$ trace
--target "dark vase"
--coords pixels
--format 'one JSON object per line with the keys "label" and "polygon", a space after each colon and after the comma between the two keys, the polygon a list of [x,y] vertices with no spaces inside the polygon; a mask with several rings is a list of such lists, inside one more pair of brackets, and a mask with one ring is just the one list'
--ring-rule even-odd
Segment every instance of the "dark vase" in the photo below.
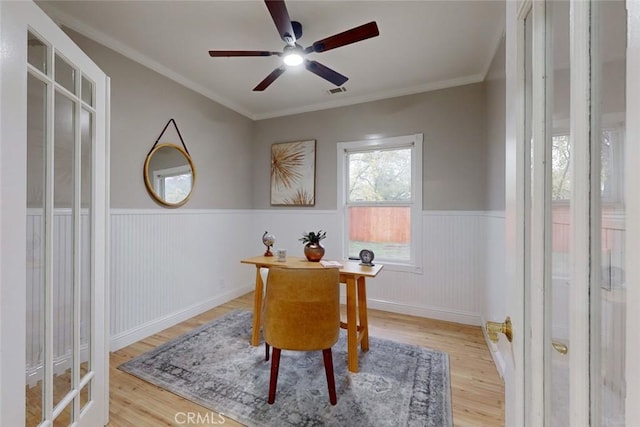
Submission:
{"label": "dark vase", "polygon": [[322,258],[324,256],[325,250],[321,243],[313,244],[315,243],[307,243],[304,248],[304,253],[309,262],[319,262]]}

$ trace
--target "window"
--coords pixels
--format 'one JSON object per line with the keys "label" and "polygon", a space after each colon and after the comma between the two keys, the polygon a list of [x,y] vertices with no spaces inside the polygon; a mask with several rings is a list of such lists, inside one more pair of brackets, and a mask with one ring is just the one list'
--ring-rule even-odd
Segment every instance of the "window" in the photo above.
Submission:
{"label": "window", "polygon": [[[623,199],[624,153],[624,127],[609,127],[601,130],[601,171],[600,182],[602,203],[624,203]],[[552,136],[552,201],[568,201],[571,188],[571,177],[570,173],[571,157],[570,137],[565,133],[560,133]]]}
{"label": "window", "polygon": [[153,172],[154,187],[157,194],[164,200],[169,203],[178,203],[184,200],[190,193],[192,186],[192,173],[189,165],[184,165],[165,169],[157,170]]}
{"label": "window", "polygon": [[419,269],[421,262],[421,250],[422,172],[422,134],[407,136],[342,143],[338,144],[338,205],[341,211],[344,229],[343,256],[357,256],[362,249],[370,249],[375,253],[375,259],[388,264]]}

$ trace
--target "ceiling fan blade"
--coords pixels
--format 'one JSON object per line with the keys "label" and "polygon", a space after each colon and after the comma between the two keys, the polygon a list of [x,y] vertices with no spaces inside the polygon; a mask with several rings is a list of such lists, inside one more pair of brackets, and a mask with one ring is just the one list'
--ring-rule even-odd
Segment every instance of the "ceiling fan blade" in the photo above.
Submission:
{"label": "ceiling fan blade", "polygon": [[271,15],[275,25],[283,41],[292,46],[295,46],[296,38],[295,34],[284,0],[265,0],[266,5]]}
{"label": "ceiling fan blade", "polygon": [[319,76],[327,80],[337,86],[343,85],[349,78],[331,69],[316,61],[305,60],[305,65],[306,69]]}
{"label": "ceiling fan blade", "polygon": [[378,36],[379,32],[376,22],[374,21],[368,23],[351,29],[315,42],[305,50],[306,53],[315,52],[322,52],[350,44],[370,38]]}
{"label": "ceiling fan blade", "polygon": [[262,81],[252,90],[254,91],[263,91],[274,81],[282,74],[283,74],[285,70],[285,66],[280,66],[282,67],[277,68],[273,71]]}
{"label": "ceiling fan blade", "polygon": [[275,55],[280,56],[283,54],[280,52],[258,51],[229,50],[210,50],[208,54],[212,57],[251,57],[270,56]]}

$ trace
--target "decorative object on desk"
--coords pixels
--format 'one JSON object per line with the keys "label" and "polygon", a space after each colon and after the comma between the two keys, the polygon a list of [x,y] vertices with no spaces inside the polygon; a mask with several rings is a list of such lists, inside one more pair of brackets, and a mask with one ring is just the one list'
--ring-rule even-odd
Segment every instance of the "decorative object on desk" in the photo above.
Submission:
{"label": "decorative object on desk", "polygon": [[180,396],[245,425],[267,427],[292,426],[299,425],[369,427],[377,420],[380,425],[443,427],[452,426],[451,392],[448,355],[444,352],[370,336],[370,351],[360,354],[360,372],[354,375],[347,370],[346,333],[342,330],[333,355],[338,405],[331,406],[326,396],[326,379],[323,367],[323,358],[314,353],[292,351],[282,355],[287,361],[279,369],[279,383],[287,386],[280,388],[275,406],[268,404],[266,395],[269,385],[270,364],[264,362],[264,348],[248,344],[253,315],[250,311],[238,310],[218,318],[120,365],[118,369]]}
{"label": "decorative object on desk", "polygon": [[273,256],[273,252],[272,254],[271,249],[272,248],[275,242],[275,236],[265,231],[262,237],[262,241],[263,243],[266,247],[267,248],[264,254],[265,257]]}
{"label": "decorative object on desk", "polygon": [[286,249],[279,249],[276,251],[277,255],[277,261],[282,262],[286,262]]}
{"label": "decorative object on desk", "polygon": [[308,261],[313,262],[317,262],[321,260],[325,253],[325,249],[320,242],[326,238],[326,232],[320,230],[317,232],[304,232],[303,237],[298,240],[305,243],[304,253]]}
{"label": "decorative object on desk", "polygon": [[272,144],[271,149],[271,205],[278,206],[315,206],[315,140]]}
{"label": "decorative object on desk", "polygon": [[373,263],[374,255],[373,251],[366,249],[362,249],[359,254],[360,262],[361,260],[361,265],[366,266],[371,266],[375,265]]}
{"label": "decorative object on desk", "polygon": [[327,260],[321,260],[319,261],[322,266],[326,268],[342,268],[343,266],[343,264],[337,261]]}

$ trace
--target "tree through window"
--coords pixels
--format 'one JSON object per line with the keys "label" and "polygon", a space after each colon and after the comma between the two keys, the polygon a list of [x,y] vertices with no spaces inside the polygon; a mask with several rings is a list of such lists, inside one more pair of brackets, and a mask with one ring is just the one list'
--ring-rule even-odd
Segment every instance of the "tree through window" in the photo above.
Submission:
{"label": "tree through window", "polygon": [[[608,128],[601,131],[601,168],[600,185],[602,201],[606,203],[622,203],[624,167],[624,132],[619,128]],[[570,200],[571,188],[571,148],[569,134],[560,134],[552,136],[552,201]]]}

